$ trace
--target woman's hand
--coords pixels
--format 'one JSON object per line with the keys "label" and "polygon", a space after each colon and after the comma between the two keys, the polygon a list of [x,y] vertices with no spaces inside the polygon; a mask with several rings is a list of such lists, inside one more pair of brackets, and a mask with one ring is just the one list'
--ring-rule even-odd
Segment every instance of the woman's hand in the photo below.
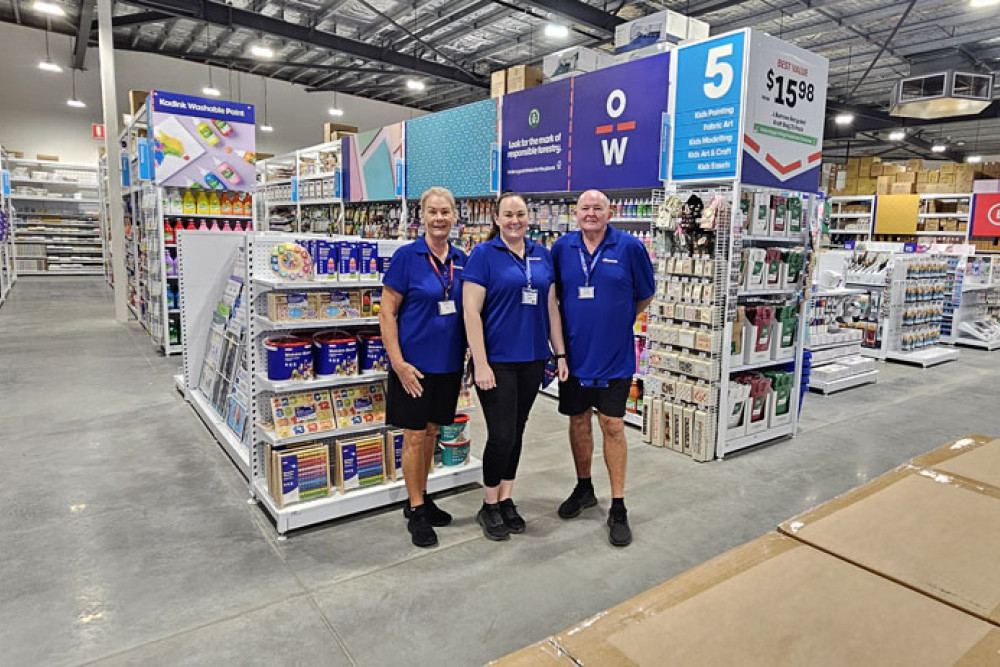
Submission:
{"label": "woman's hand", "polygon": [[480,389],[484,391],[494,389],[496,385],[495,377],[491,367],[487,364],[474,364],[474,370],[475,384]]}
{"label": "woman's hand", "polygon": [[560,382],[564,382],[568,379],[569,375],[568,365],[565,358],[559,358],[557,361],[557,377]]}
{"label": "woman's hand", "polygon": [[397,365],[393,365],[393,369],[396,373],[405,391],[411,396],[415,398],[422,396],[423,390],[420,381],[424,376],[416,367],[409,363],[404,362]]}

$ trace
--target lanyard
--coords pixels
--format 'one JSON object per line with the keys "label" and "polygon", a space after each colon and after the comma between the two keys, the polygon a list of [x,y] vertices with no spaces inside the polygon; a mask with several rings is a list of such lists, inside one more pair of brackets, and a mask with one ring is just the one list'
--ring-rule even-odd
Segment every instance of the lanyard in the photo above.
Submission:
{"label": "lanyard", "polygon": [[432,257],[431,254],[428,254],[428,259],[443,289],[443,300],[447,301],[454,281],[454,262],[451,256],[446,263],[446,265],[449,269],[449,278],[447,284],[437,264]]}
{"label": "lanyard", "polygon": [[514,262],[525,274],[528,290],[532,289],[532,274],[531,265],[529,259],[529,251],[526,243],[525,248],[525,252],[524,263],[522,267],[521,262],[515,253],[508,248],[507,247],[507,252]]}
{"label": "lanyard", "polygon": [[583,249],[579,248],[579,254],[582,268],[585,278],[585,283],[588,288],[600,257],[603,252],[603,248],[598,250],[593,257],[591,263],[588,268]]}

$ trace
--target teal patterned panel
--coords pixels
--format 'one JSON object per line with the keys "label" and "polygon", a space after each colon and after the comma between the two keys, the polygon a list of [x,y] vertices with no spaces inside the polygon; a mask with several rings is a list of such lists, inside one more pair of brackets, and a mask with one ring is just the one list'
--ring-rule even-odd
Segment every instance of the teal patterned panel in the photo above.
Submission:
{"label": "teal patterned panel", "polygon": [[492,144],[498,141],[496,129],[497,119],[497,100],[491,99],[425,116],[406,122],[405,138],[406,150],[406,193],[408,199],[418,199],[423,191],[432,186],[445,186],[457,197],[479,197],[491,195],[491,169],[490,158]]}

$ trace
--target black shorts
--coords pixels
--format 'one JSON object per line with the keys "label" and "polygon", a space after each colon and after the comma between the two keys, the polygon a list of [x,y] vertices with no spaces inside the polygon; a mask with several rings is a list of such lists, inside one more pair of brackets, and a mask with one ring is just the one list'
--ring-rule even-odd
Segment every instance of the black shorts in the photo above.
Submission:
{"label": "black shorts", "polygon": [[566,382],[559,382],[559,403],[558,410],[562,415],[572,416],[582,414],[593,408],[597,409],[599,413],[608,417],[623,418],[626,411],[626,405],[632,382],[631,378],[609,380],[607,387],[588,387],[582,386],[577,378],[571,375]]}
{"label": "black shorts", "polygon": [[387,424],[400,428],[414,430],[424,430],[428,423],[440,425],[449,425],[453,423],[462,381],[462,372],[439,374],[426,373],[420,381],[423,388],[422,396],[416,398],[411,396],[405,391],[397,374],[390,370],[388,376],[386,418]]}

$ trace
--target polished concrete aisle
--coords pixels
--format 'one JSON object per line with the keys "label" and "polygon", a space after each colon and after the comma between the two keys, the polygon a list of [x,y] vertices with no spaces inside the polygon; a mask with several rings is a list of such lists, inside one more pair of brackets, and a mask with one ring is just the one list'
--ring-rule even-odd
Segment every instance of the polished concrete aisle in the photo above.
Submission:
{"label": "polished concrete aisle", "polygon": [[[600,507],[566,523],[554,511],[575,482],[562,419],[550,399],[540,398],[531,420],[516,498],[528,522],[528,533],[501,544],[485,541],[473,517],[481,498],[477,487],[450,494],[439,503],[457,516],[453,526],[440,530],[441,547],[425,551],[411,547],[398,506],[298,533],[280,542],[268,517],[248,500],[247,484],[171,383],[180,359],[159,356],[138,326],[113,323],[110,289],[98,279],[22,279],[0,312],[0,562],[0,665],[390,665],[477,665],[543,638],[775,527],[779,521],[854,487],[919,454],[967,432],[1000,433],[996,402],[1000,355],[963,349],[960,361],[928,370],[883,364],[881,383],[830,397],[808,396],[799,437],[708,465],[644,445],[632,429],[627,500],[636,541],[626,550],[608,546],[604,521],[609,502],[606,474],[595,471]],[[481,418],[476,418],[477,442],[482,443]]]}

